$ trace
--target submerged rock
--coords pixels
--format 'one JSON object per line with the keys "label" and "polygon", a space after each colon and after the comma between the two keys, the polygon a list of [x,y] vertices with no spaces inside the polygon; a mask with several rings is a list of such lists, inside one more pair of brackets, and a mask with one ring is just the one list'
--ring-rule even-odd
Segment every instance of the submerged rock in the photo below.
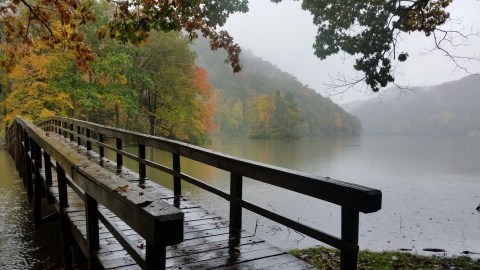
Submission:
{"label": "submerged rock", "polygon": [[443,249],[435,248],[424,248],[423,251],[436,252],[447,252]]}

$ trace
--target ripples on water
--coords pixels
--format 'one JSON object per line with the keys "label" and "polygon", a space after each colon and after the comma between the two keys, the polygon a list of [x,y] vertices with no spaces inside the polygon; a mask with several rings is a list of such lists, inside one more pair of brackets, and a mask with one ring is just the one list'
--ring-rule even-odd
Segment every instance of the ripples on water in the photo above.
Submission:
{"label": "ripples on water", "polygon": [[57,222],[46,224],[40,229],[36,231],[32,219],[32,211],[27,201],[26,193],[23,187],[22,181],[16,172],[13,162],[5,151],[0,151],[0,256],[0,269],[59,269],[62,264],[62,255],[60,247],[61,243],[60,238],[60,229]]}

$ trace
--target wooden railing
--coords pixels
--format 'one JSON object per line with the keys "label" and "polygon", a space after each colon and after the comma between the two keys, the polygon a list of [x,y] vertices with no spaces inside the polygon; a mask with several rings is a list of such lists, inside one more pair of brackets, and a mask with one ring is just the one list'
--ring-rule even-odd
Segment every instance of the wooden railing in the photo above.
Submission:
{"label": "wooden railing", "polygon": [[[378,211],[381,207],[382,191],[358,185],[335,180],[328,178],[309,175],[299,172],[238,158],[180,142],[133,132],[74,119],[55,117],[38,124],[46,131],[59,133],[72,141],[85,145],[88,150],[92,150],[92,144],[97,146],[100,157],[103,158],[106,148],[116,153],[117,170],[121,172],[124,156],[138,163],[138,170],[141,181],[146,178],[146,166],[166,173],[172,176],[175,195],[178,199],[182,195],[181,180],[188,182],[225,199],[230,202],[230,231],[232,242],[238,241],[242,225],[242,209],[244,208],[341,250],[341,269],[356,269],[358,249],[359,212],[370,213]],[[334,236],[307,225],[260,207],[242,199],[243,181],[245,177],[312,197],[341,206],[341,237]],[[230,172],[230,193],[223,192],[201,180],[183,173],[181,169],[180,156],[190,159]],[[146,159],[145,147],[149,147],[162,150],[171,153],[172,165],[171,167]],[[138,155],[132,154],[122,150],[124,141],[138,146]],[[115,140],[115,145],[107,144],[106,139]],[[52,148],[45,144],[46,149]],[[28,136],[38,136],[34,134]]]}
{"label": "wooden railing", "polygon": [[[71,233],[64,209],[69,208],[69,194],[66,189],[68,185],[84,202],[86,219],[87,237],[86,246],[79,245],[84,241],[76,241],[89,260],[89,269],[94,269],[96,251],[99,249],[99,219],[135,261],[144,269],[165,269],[166,246],[183,242],[183,227],[184,215],[181,211],[138,187],[130,186],[128,191],[120,194],[116,191],[116,187],[123,186],[128,182],[89,160],[84,156],[69,149],[65,149],[65,144],[60,141],[58,136],[54,138],[38,127],[20,117],[16,117],[6,136],[8,149],[15,161],[17,169],[25,184],[29,201],[33,201],[34,209],[35,223],[40,225],[41,213],[41,197],[48,188],[52,186],[52,178],[55,177],[58,184],[59,200],[59,211],[62,228],[65,265],[65,269],[73,269],[73,260],[71,248],[73,235]],[[130,240],[107,218],[106,211],[112,212],[146,240],[145,254],[129,242]],[[49,121],[43,124],[44,129],[53,129],[48,124],[53,122],[60,123],[77,123],[72,120],[60,119]],[[65,128],[55,127],[55,130],[68,132],[73,137],[72,132]],[[145,199],[148,199],[149,206],[144,208]],[[90,148],[92,140],[87,143]]]}

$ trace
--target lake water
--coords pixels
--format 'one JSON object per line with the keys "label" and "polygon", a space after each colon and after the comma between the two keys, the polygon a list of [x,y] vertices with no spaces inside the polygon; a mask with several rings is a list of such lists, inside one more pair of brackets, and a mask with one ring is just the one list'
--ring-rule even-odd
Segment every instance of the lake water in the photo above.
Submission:
{"label": "lake water", "polygon": [[[360,137],[310,138],[291,140],[252,140],[244,138],[215,138],[208,148],[236,156],[340,180],[359,184],[383,190],[383,205],[379,212],[360,216],[360,247],[375,250],[410,249],[414,252],[423,253],[423,248],[438,248],[446,250],[448,255],[458,255],[463,251],[480,252],[480,213],[474,209],[480,204],[480,137],[388,136],[362,136]],[[13,164],[4,151],[0,151],[0,198],[2,202],[0,209],[0,259],[0,269],[5,257],[17,254],[11,265],[26,263],[34,264],[49,252],[40,252],[42,242],[28,217],[17,214],[30,211],[26,204],[21,183],[13,170]],[[340,235],[340,207],[246,179],[244,185],[244,196],[246,200],[281,214],[336,235]],[[319,243],[281,225],[276,224],[245,211],[244,228],[273,243],[286,249],[318,245]],[[229,190],[228,173],[204,166],[190,160],[182,159],[182,170],[225,191]],[[184,183],[184,195],[200,202],[213,212],[228,216],[228,204],[222,199]],[[171,188],[171,177],[147,169],[147,177]],[[158,150],[147,149],[147,154],[157,160],[169,162],[170,156]],[[19,247],[11,252],[4,249],[12,245]],[[135,164],[126,160],[125,164],[136,168]]]}

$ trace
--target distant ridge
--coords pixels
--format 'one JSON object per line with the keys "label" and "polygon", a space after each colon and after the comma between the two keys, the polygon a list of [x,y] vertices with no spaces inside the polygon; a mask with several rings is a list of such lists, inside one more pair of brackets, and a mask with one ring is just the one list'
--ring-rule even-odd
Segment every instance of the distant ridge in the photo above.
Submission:
{"label": "distant ridge", "polygon": [[[218,95],[216,100],[214,118],[219,128],[220,133],[232,135],[243,135],[247,134],[251,137],[292,137],[326,135],[347,135],[358,134],[362,131],[359,120],[348,113],[329,99],[322,96],[300,82],[292,75],[282,71],[272,64],[257,57],[250,50],[242,51],[241,60],[243,68],[240,73],[233,74],[231,67],[224,63],[225,55],[222,51],[212,52],[206,40],[198,39],[196,45],[192,46],[198,57],[196,64],[208,70],[209,80],[215,87],[214,95]],[[255,111],[259,107],[272,106],[260,102],[275,102],[273,110],[277,111],[281,109],[286,113],[282,116],[274,115],[269,126],[259,120],[264,115]],[[279,100],[284,103],[279,104]]]}
{"label": "distant ridge", "polygon": [[364,101],[345,104],[343,108],[359,118],[362,123],[364,133],[377,134],[427,134],[450,135],[463,135],[480,136],[480,75],[471,75],[461,79],[444,83],[434,86],[422,87],[412,90],[405,90],[400,94],[399,88],[391,88],[385,91],[380,98],[374,98]]}

